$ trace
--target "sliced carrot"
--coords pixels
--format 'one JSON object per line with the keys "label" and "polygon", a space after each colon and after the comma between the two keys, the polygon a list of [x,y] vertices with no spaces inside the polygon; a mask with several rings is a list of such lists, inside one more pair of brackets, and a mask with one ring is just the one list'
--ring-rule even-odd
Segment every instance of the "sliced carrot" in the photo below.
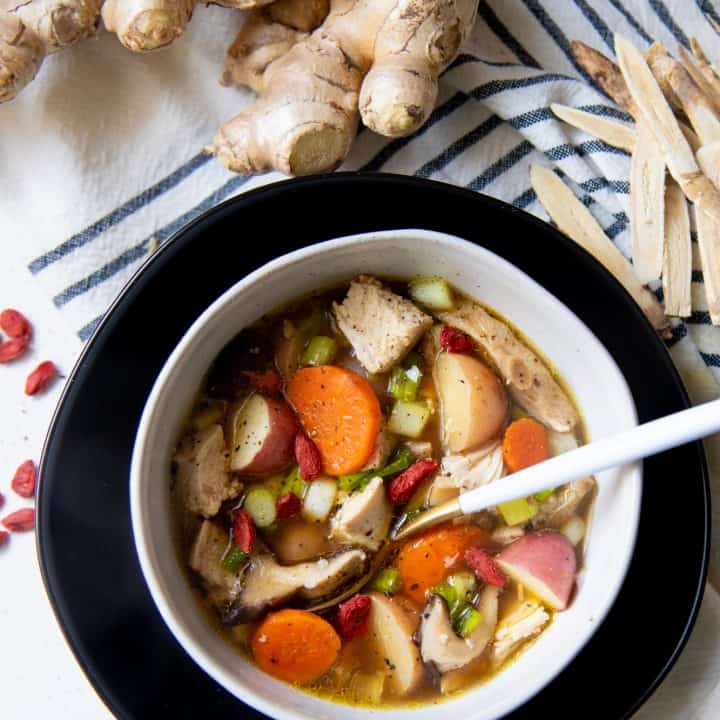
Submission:
{"label": "sliced carrot", "polygon": [[522,418],[511,423],[506,430],[503,441],[503,455],[505,464],[510,472],[516,472],[545,460],[548,456],[548,443],[547,432],[543,425],[530,418]]}
{"label": "sliced carrot", "polygon": [[297,413],[306,432],[313,440],[320,451],[326,473],[336,476],[354,473],[364,466],[373,452],[382,417],[379,402],[371,386],[366,379],[347,369],[329,365],[301,368],[294,374],[287,387],[287,396]]}
{"label": "sliced carrot", "polygon": [[473,525],[464,525],[454,526],[450,525],[432,529],[408,541],[399,552],[395,564],[401,575],[404,594],[419,604],[424,604],[428,590],[440,583],[452,572],[464,566],[464,554],[467,549],[474,546],[490,546],[491,542],[488,533],[480,527]]}
{"label": "sliced carrot", "polygon": [[284,609],[268,615],[255,629],[251,640],[253,656],[261,669],[277,678],[293,683],[309,683],[317,679],[327,672],[337,659],[341,646],[341,640],[331,624],[316,614],[304,610]]}

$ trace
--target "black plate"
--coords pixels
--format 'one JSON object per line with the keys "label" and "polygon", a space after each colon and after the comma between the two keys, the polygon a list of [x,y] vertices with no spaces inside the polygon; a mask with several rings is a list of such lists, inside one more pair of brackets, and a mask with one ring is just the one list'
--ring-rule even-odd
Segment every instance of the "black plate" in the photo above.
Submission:
{"label": "black plate", "polygon": [[[121,718],[199,718],[262,717],[236,700],[195,666],[162,622],[141,575],[131,535],[128,483],[130,458],[135,432],[146,398],[163,363],[187,328],[214,299],[250,271],[285,252],[334,237],[379,229],[415,227],[447,232],[480,244],[518,266],[571,308],[604,343],[622,370],[632,390],[641,422],[685,408],[689,401],[669,356],[632,300],[597,262],[550,226],[491,198],[444,184],[392,175],[337,174],[270,185],[227,202],[199,218],[160,249],[128,285],[88,344],[64,392],[43,453],[38,501],[38,543],[45,584],[60,624],[84,671],[110,709]],[[517,718],[622,718],[630,716],[659,684],[683,648],[696,616],[704,588],[709,536],[708,480],[701,445],[695,442],[646,461],[642,513],[636,549],[627,579],[610,614],[575,661],[544,690],[510,717]]]}

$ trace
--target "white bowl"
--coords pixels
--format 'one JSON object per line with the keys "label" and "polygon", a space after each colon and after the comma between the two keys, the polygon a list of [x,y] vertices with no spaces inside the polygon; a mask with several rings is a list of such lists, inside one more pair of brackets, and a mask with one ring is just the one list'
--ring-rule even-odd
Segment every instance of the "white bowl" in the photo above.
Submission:
{"label": "white bowl", "polygon": [[[634,426],[637,421],[631,394],[617,365],[589,329],[566,307],[521,271],[492,253],[463,240],[436,232],[406,230],[371,233],[328,241],[278,258],[244,278],[212,304],[189,329],[161,371],[146,405],[137,434],[131,469],[131,509],[134,534],[143,574],[162,617],[179,642],[200,667],[235,696],[278,720],[361,720],[383,712],[329,702],[297,690],[264,674],[215,632],[197,606],[173,544],[169,492],[169,470],[172,451],[195,394],[215,356],[231,338],[262,315],[298,297],[363,272],[396,277],[440,274],[466,293],[488,304],[517,326],[538,346],[569,384],[584,415],[591,438],[599,438]],[[521,657],[491,681],[440,705],[393,710],[393,720],[428,720],[450,713],[465,720],[491,720],[514,710],[545,686],[570,662],[597,629],[616,598],[632,556],[639,516],[642,480],[639,464],[601,473],[586,554],[586,569],[579,576],[577,593],[570,610],[557,615],[555,621]]]}

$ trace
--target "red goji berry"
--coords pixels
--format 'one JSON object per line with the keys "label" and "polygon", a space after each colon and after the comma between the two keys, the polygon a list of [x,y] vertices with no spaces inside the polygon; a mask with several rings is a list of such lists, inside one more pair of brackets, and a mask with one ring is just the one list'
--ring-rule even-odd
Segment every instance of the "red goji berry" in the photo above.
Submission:
{"label": "red goji berry", "polygon": [[392,480],[388,487],[388,494],[390,501],[394,504],[403,504],[407,503],[414,492],[423,480],[438,470],[439,464],[434,460],[430,459],[428,460],[421,460],[416,462]]}
{"label": "red goji berry", "polygon": [[300,498],[293,493],[289,492],[280,497],[277,503],[277,518],[280,520],[285,520],[294,517],[300,513],[302,508],[302,504]]}
{"label": "red goji berry", "polygon": [[470,353],[473,349],[472,339],[465,333],[451,326],[444,326],[441,331],[440,336],[440,344],[443,349],[452,353]]}
{"label": "red goji berry", "polygon": [[35,525],[35,510],[32,508],[23,508],[7,516],[0,521],[6,528],[12,532],[16,532],[29,531],[33,529]]}
{"label": "red goji berry", "polygon": [[2,507],[4,503],[5,499],[1,492],[0,494],[0,507]]}
{"label": "red goji berry", "polygon": [[464,554],[464,559],[466,563],[478,578],[491,585],[503,588],[507,582],[507,578],[493,557],[482,549],[475,547],[469,547]]}
{"label": "red goji berry", "polygon": [[0,312],[0,327],[6,334],[12,338],[21,338],[26,336],[29,338],[31,334],[31,326],[28,320],[19,311],[12,309],[7,309]]}
{"label": "red goji berry", "polygon": [[35,492],[36,481],[37,477],[37,471],[33,460],[26,460],[16,470],[11,483],[12,490],[22,497],[29,498],[33,496]]}
{"label": "red goji berry", "polygon": [[249,513],[243,509],[235,511],[233,519],[233,536],[235,543],[239,549],[248,554],[251,553],[254,547],[256,536],[256,527]]}
{"label": "red goji berry", "polygon": [[52,361],[44,361],[33,370],[26,379],[25,390],[26,395],[31,396],[45,389],[57,373],[57,369],[55,365]]}
{"label": "red goji berry", "polygon": [[0,531],[0,546],[4,545],[8,540],[10,536],[10,533],[6,531]]}
{"label": "red goji berry", "polygon": [[282,388],[282,379],[278,371],[272,368],[262,372],[244,371],[244,374],[248,377],[251,384],[259,391],[274,394],[279,393]]}
{"label": "red goji berry", "polygon": [[0,343],[0,363],[5,363],[13,361],[23,355],[29,344],[30,340],[30,336],[22,336],[24,337],[14,338]]}
{"label": "red goji berry", "polygon": [[323,469],[322,459],[319,450],[313,441],[308,436],[301,432],[296,435],[295,442],[295,456],[299,466],[301,476],[304,480],[309,481],[315,480],[322,475]]}
{"label": "red goji berry", "polygon": [[342,637],[347,640],[364,635],[367,631],[368,627],[368,620],[371,607],[371,601],[369,597],[365,595],[357,594],[344,603],[340,604],[338,610],[338,623]]}

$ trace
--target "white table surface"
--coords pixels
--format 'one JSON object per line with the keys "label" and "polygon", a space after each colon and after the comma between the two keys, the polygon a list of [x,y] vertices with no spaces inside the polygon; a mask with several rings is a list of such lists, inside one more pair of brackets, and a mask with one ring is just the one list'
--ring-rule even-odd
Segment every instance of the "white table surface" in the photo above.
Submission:
{"label": "white table surface", "polygon": [[[50,607],[40,576],[33,533],[17,533],[0,552],[0,715],[5,720],[44,718],[55,720],[100,720],[111,717],[80,669],[64,639]],[[46,430],[63,383],[58,382],[43,396],[28,398],[23,394],[24,381],[28,372],[44,359],[52,359],[64,373],[69,373],[81,348],[80,340],[64,325],[64,320],[25,269],[14,258],[15,254],[5,247],[0,252],[0,308],[15,307],[26,313],[36,328],[32,352],[13,364],[0,367],[0,491],[6,498],[0,517],[31,502],[14,496],[8,487],[14,470],[26,458],[38,460]],[[706,594],[698,622],[686,650],[661,688],[636,716],[640,720],[717,720],[720,715],[720,597],[712,588]],[[648,589],[648,603],[662,603],[662,591],[669,591],[667,578],[658,578],[658,587]],[[613,668],[609,668],[599,679],[598,689],[611,693]]]}

